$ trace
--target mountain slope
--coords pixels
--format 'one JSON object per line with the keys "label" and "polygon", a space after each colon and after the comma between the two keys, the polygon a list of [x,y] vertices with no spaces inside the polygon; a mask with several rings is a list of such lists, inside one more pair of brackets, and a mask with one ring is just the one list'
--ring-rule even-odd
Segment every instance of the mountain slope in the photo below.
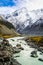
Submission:
{"label": "mountain slope", "polygon": [[[22,8],[19,10],[17,10],[9,15],[8,14],[5,18],[14,25],[17,31],[19,31],[23,29],[28,25],[30,25],[31,19],[31,18],[28,13],[28,10],[26,8]],[[31,24],[32,24],[32,23],[31,22]]]}
{"label": "mountain slope", "polygon": [[8,36],[6,37],[14,36],[18,36],[20,34],[16,33],[14,26],[13,28],[13,25],[11,25],[11,23],[3,21],[5,20],[0,20],[0,37],[1,35],[4,36]]}
{"label": "mountain slope", "polygon": [[25,34],[34,34],[39,35],[43,35],[43,18],[42,20],[41,18],[37,20],[31,27],[28,26],[20,33]]}
{"label": "mountain slope", "polygon": [[6,25],[9,29],[13,28],[14,30],[15,28],[11,23],[4,19],[0,16],[0,24]]}

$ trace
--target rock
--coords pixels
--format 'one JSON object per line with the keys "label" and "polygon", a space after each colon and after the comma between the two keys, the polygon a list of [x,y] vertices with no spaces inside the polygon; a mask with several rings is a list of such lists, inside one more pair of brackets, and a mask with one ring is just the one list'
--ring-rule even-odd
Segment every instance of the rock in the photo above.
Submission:
{"label": "rock", "polygon": [[[4,41],[0,42],[0,65],[22,65],[20,64],[15,60],[12,60],[12,59],[14,52],[14,48],[10,45],[8,40],[4,39],[2,40]],[[13,57],[13,59],[14,59],[14,58]]]}
{"label": "rock", "polygon": [[38,60],[43,62],[43,58],[39,58]]}
{"label": "rock", "polygon": [[41,51],[40,55],[42,55],[43,53]]}
{"label": "rock", "polygon": [[16,48],[15,51],[15,53],[18,53],[22,50],[17,48]]}
{"label": "rock", "polygon": [[17,60],[12,58],[11,60],[11,64],[9,65],[22,65],[16,61]]}
{"label": "rock", "polygon": [[21,44],[17,44],[16,46],[18,49],[25,50],[23,49],[25,48],[21,47]]}
{"label": "rock", "polygon": [[25,49],[21,47],[19,49],[23,50]]}
{"label": "rock", "polygon": [[2,61],[1,63],[0,61],[0,65],[3,65]]}
{"label": "rock", "polygon": [[16,47],[13,47],[14,49],[14,53],[18,53],[22,50]]}
{"label": "rock", "polygon": [[43,47],[39,47],[38,50],[39,51],[43,53]]}
{"label": "rock", "polygon": [[31,55],[31,57],[37,58],[39,56],[35,55]]}
{"label": "rock", "polygon": [[35,57],[34,58],[38,57],[37,52],[36,50],[35,50],[31,52],[31,57]]}
{"label": "rock", "polygon": [[16,40],[12,39],[10,40],[14,41]]}
{"label": "rock", "polygon": [[17,44],[16,47],[19,47],[17,48],[21,47],[21,44]]}
{"label": "rock", "polygon": [[9,61],[10,61],[11,56],[12,58],[13,51],[13,47],[9,44],[8,40],[3,39],[3,42],[0,43],[0,61],[4,62]]}
{"label": "rock", "polygon": [[16,56],[14,57],[21,57],[18,55]]}

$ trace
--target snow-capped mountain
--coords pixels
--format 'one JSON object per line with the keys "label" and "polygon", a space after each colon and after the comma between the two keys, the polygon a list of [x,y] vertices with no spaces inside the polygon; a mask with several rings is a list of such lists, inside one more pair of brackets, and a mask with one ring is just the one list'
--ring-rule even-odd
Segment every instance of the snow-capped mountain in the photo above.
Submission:
{"label": "snow-capped mountain", "polygon": [[[29,19],[29,14],[28,14],[28,10],[26,8],[22,8],[23,9],[17,10],[9,15],[6,16],[7,20],[8,20],[12,22],[14,20],[17,19],[19,22],[18,23],[21,23],[22,22],[22,23],[27,20],[26,19]],[[10,20],[10,18],[13,18]],[[12,19],[14,19],[12,20]],[[12,20],[12,21],[11,20]],[[14,22],[15,22],[15,21]]]}
{"label": "snow-capped mountain", "polygon": [[[29,29],[33,27],[31,26],[39,23],[39,22],[42,23],[40,22],[42,21],[43,23],[43,21],[41,19],[41,21],[39,21],[38,21],[40,18],[43,19],[43,9],[40,9],[29,11],[25,8],[21,8],[21,9],[15,11],[10,14],[8,14],[4,16],[3,17],[8,21],[13,24],[16,29],[19,33],[23,32],[24,30],[27,32],[28,31],[29,33]],[[24,29],[28,29],[27,30],[26,30]],[[37,23],[36,24],[36,22],[37,22]],[[29,27],[30,28],[28,28],[28,27]],[[24,32],[24,33],[25,33],[26,32]]]}
{"label": "snow-capped mountain", "polygon": [[22,30],[29,25],[30,27],[32,23],[32,20],[28,13],[28,10],[26,8],[22,8],[19,10],[17,10],[9,15],[9,13],[6,17],[5,15],[5,19],[12,23],[15,27],[17,31]]}
{"label": "snow-capped mountain", "polygon": [[43,9],[40,9],[29,11],[24,7],[25,8],[22,8],[13,12],[10,14],[4,15],[3,13],[3,17],[4,17],[8,20],[10,20],[8,21],[12,23],[13,21],[15,24],[15,19],[19,20],[18,21],[17,23],[20,23],[22,20],[22,24],[25,20],[26,22],[26,19],[30,19],[31,18],[32,19],[32,23],[33,23],[38,19],[41,17],[43,17]]}

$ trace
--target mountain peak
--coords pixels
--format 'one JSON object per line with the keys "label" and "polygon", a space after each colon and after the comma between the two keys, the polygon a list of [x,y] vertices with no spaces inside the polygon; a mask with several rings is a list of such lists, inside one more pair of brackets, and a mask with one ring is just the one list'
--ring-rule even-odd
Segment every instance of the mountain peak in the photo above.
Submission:
{"label": "mountain peak", "polygon": [[34,23],[36,25],[43,22],[43,9],[31,10],[33,11],[28,12],[28,10],[24,7],[15,11],[10,14],[7,14],[5,17],[6,20],[13,24],[16,29],[16,30],[20,32],[26,28],[27,28],[28,25],[29,29],[33,24],[34,27]]}

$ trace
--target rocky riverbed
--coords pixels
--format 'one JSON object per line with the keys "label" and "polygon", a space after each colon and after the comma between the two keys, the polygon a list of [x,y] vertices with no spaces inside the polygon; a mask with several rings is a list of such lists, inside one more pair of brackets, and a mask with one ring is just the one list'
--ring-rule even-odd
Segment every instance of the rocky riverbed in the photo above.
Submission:
{"label": "rocky riverbed", "polygon": [[3,39],[0,40],[0,65],[22,65],[18,62],[17,61],[17,60],[13,58],[13,55],[15,51],[11,44],[9,44],[9,41],[3,38]]}
{"label": "rocky riverbed", "polygon": [[[15,38],[10,38],[6,40],[7,39],[0,40],[0,65],[34,65],[32,64],[37,65],[43,65],[43,53],[42,53],[33,47],[32,47],[29,45],[26,44],[28,43],[24,40],[22,39],[25,37],[13,37]],[[32,53],[32,57],[31,55]],[[30,42],[29,41],[29,43],[30,43]]]}
{"label": "rocky riverbed", "polygon": [[[17,37],[13,38],[9,38],[8,40],[11,45],[12,45],[15,49],[16,45],[18,46],[17,44],[21,44],[19,46],[20,46],[25,49],[23,50],[22,50],[18,53],[14,54],[13,57],[22,65],[43,65],[43,53],[41,53],[41,52],[37,50],[37,52],[36,54],[35,48],[28,45],[27,44],[27,43],[24,39],[23,41],[23,37]],[[31,57],[31,52],[32,52],[35,51],[35,53],[34,57]],[[36,55],[37,53],[37,57],[35,57]],[[12,41],[12,39],[13,39],[13,40]],[[40,59],[41,59],[41,60],[40,61]]]}

